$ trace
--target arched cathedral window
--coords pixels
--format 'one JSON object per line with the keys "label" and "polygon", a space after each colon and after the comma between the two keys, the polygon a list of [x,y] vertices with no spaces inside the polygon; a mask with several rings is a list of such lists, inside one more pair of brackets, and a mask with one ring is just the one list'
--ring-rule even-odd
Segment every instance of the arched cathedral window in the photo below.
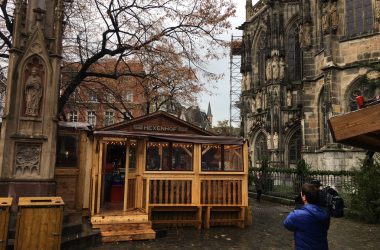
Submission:
{"label": "arched cathedral window", "polygon": [[288,34],[286,53],[287,73],[287,77],[289,81],[293,82],[294,81],[300,81],[301,79],[301,51],[299,42],[298,35],[299,30],[296,23],[294,23],[290,30]]}
{"label": "arched cathedral window", "polygon": [[252,63],[253,63],[252,67],[253,77],[254,88],[257,88],[261,86],[264,86],[265,80],[265,66],[266,48],[265,50],[266,44],[266,39],[265,32],[262,31],[255,40],[255,44],[253,44],[252,53],[251,51],[253,58]]}
{"label": "arched cathedral window", "polygon": [[328,91],[327,90],[324,86],[321,91],[319,99],[318,111],[319,131],[319,146],[322,147],[327,144],[328,140],[328,132],[329,134],[328,127],[328,122],[329,102],[326,91]]}
{"label": "arched cathedral window", "polygon": [[301,151],[302,141],[301,132],[299,129],[298,131],[294,133],[289,141],[288,155],[289,163],[294,164],[296,164],[301,158]]}
{"label": "arched cathedral window", "polygon": [[345,12],[346,26],[346,34],[349,36],[362,34],[372,30],[373,28],[373,17],[372,0],[346,0]]}
{"label": "arched cathedral window", "polygon": [[348,94],[347,97],[348,101],[347,105],[348,107],[348,111],[352,111],[357,110],[356,97],[361,95],[362,96],[363,96],[365,100],[369,100],[375,97],[375,86],[370,84],[366,81],[364,77],[362,77],[355,81],[348,90]]}
{"label": "arched cathedral window", "polygon": [[256,163],[261,163],[263,159],[268,159],[268,152],[266,136],[265,137],[264,133],[260,133],[257,137],[256,139],[255,146],[255,157]]}

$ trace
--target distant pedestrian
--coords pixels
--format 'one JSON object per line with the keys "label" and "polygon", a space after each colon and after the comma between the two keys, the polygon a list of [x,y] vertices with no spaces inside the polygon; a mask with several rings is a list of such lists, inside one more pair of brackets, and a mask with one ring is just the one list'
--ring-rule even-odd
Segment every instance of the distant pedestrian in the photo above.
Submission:
{"label": "distant pedestrian", "polygon": [[263,191],[263,178],[261,172],[257,172],[255,177],[254,178],[254,183],[256,191],[256,199],[259,203],[260,202],[262,193]]}
{"label": "distant pedestrian", "polygon": [[300,209],[296,209],[288,215],[284,222],[284,226],[289,230],[294,232],[295,249],[307,249],[324,250],[328,249],[327,233],[330,225],[330,216],[322,209],[318,205],[319,196],[317,186],[307,183],[302,185],[301,198],[304,205]]}

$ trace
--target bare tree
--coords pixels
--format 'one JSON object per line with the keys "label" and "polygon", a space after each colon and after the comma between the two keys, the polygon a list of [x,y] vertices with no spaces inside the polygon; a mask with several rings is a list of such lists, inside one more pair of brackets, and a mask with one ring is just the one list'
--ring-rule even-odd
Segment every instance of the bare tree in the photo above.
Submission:
{"label": "bare tree", "polygon": [[[202,74],[210,79],[217,77],[205,70],[205,60],[218,58],[218,48],[225,46],[225,42],[217,38],[231,25],[227,19],[235,13],[235,7],[231,0],[101,0],[73,0],[65,2],[65,29],[63,43],[63,57],[66,62],[73,62],[79,65],[77,72],[72,78],[69,84],[65,85],[59,100],[59,112],[62,112],[64,107],[70,96],[80,84],[90,78],[96,77],[116,79],[122,76],[129,76],[131,72],[118,72],[118,63],[128,64],[128,62],[136,60],[141,61],[147,69],[145,76],[154,82],[167,84],[167,89],[163,92],[172,97],[175,95],[169,91],[175,82],[185,81],[181,92],[187,94],[192,91],[199,91],[203,88],[198,76]],[[0,19],[0,58],[7,58],[7,52],[11,45],[11,38],[13,22],[12,11],[13,5],[6,0],[2,0],[0,7],[1,11]],[[113,72],[99,72],[94,65],[99,65],[102,60],[112,58],[117,61]],[[178,78],[180,70],[187,71],[183,79]],[[158,86],[154,85],[148,96],[152,96]],[[158,62],[169,67],[159,67]],[[174,59],[169,62],[170,54]],[[186,86],[191,86],[186,93]],[[194,96],[189,96],[189,101]]]}

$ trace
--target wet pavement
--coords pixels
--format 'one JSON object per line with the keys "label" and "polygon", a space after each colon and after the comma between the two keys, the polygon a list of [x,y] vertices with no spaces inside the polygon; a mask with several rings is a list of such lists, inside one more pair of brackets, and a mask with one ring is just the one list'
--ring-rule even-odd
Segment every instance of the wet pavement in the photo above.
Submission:
{"label": "wet pavement", "polygon": [[[285,229],[282,224],[283,220],[293,208],[288,206],[263,201],[260,203],[254,203],[253,210],[253,225],[242,229],[234,227],[213,227],[208,230],[197,230],[193,228],[176,228],[168,229],[166,236],[150,241],[138,241],[106,244],[91,249],[128,249],[132,250],[137,249],[163,249],[167,250],[174,249],[271,249],[293,249],[293,234]],[[344,218],[332,218],[329,234],[329,243],[330,249],[380,249],[380,225],[373,225],[360,223]]]}

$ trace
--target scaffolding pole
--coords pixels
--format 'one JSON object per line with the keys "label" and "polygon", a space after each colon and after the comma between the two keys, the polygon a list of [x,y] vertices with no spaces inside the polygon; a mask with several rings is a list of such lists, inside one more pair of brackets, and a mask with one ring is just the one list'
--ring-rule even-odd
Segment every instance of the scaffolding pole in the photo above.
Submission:
{"label": "scaffolding pole", "polygon": [[241,65],[242,43],[242,36],[237,36],[231,35],[230,58],[230,127],[240,128],[241,122],[240,102],[241,88],[241,84],[242,76],[240,70]]}

